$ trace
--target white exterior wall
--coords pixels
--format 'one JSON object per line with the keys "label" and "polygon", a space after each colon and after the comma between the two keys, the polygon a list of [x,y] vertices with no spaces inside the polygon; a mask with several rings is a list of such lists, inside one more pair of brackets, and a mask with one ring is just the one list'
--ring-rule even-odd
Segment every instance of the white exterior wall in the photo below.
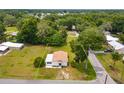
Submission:
{"label": "white exterior wall", "polygon": [[61,66],[67,66],[67,62],[65,61],[63,62],[53,62],[53,64],[51,65],[55,66],[59,66],[59,63],[61,63]]}

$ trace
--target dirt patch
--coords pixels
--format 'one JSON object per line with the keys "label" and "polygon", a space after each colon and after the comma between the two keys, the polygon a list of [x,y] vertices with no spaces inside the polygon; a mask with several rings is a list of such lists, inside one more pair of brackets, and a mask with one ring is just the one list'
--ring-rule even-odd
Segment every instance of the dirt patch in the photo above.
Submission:
{"label": "dirt patch", "polygon": [[67,69],[63,69],[59,71],[56,77],[56,79],[62,80],[66,80],[70,79],[70,74]]}

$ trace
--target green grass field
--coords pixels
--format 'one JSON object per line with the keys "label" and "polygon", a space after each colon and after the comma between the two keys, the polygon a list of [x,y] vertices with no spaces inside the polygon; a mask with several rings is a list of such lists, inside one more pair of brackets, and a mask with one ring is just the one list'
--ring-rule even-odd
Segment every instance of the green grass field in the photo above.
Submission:
{"label": "green grass field", "polygon": [[104,55],[100,54],[98,55],[97,56],[97,57],[105,68],[113,79],[119,83],[124,83],[124,74],[123,76],[124,69],[124,65],[121,61],[117,61],[115,67],[115,69],[114,70],[109,67],[114,65],[112,64],[114,63],[112,59],[111,54],[108,54]]}
{"label": "green grass field", "polygon": [[[74,39],[76,38],[69,35],[68,34],[67,43],[67,44],[63,46],[59,47],[53,47],[38,45],[25,45],[25,47],[21,50],[13,50],[9,53],[7,55],[3,56],[0,57],[0,78],[8,78],[25,79],[56,79],[57,74],[61,71],[59,70],[65,70],[65,69],[70,73],[71,77],[71,79],[76,80],[87,80],[94,79],[95,77],[95,75],[91,73],[88,73],[84,71],[79,71],[78,69],[74,68],[73,68],[69,65],[68,67],[60,69],[51,69],[43,68],[37,69],[39,68],[34,68],[33,63],[35,58],[40,56],[43,57],[47,55],[47,53],[51,53],[55,51],[62,50],[68,52],[69,56],[69,61],[70,63],[73,59],[75,55],[71,52],[71,47],[70,49],[69,42]],[[94,74],[94,71],[91,66],[92,65],[88,65],[90,66],[89,72],[93,72]]]}
{"label": "green grass field", "polygon": [[13,32],[18,32],[18,30],[15,26],[13,27],[6,27],[6,34],[9,34]]}

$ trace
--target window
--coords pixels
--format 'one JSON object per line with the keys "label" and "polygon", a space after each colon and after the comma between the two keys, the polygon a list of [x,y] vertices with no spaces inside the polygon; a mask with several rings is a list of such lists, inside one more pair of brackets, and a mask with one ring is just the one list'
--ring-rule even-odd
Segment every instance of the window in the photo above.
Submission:
{"label": "window", "polygon": [[47,64],[51,64],[51,62],[47,62]]}

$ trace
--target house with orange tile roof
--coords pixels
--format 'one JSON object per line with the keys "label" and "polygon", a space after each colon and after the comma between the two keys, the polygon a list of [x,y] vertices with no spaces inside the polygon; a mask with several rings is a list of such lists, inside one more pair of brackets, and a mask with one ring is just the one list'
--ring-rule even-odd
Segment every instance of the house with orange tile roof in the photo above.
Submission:
{"label": "house with orange tile roof", "polygon": [[68,64],[68,53],[63,51],[57,51],[52,54],[48,54],[45,61],[46,65],[46,68],[50,68],[57,67],[61,68],[61,67],[69,65]]}

